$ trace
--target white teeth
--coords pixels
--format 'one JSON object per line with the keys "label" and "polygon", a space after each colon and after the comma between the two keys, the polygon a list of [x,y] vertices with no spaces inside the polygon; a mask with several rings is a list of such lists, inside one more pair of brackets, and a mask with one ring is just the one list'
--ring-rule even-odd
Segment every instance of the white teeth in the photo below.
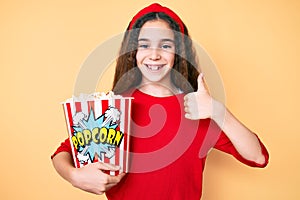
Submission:
{"label": "white teeth", "polygon": [[158,66],[152,66],[151,69],[154,70],[158,70]]}
{"label": "white teeth", "polygon": [[162,66],[161,65],[157,66],[159,65],[146,65],[149,69],[155,71],[159,70]]}

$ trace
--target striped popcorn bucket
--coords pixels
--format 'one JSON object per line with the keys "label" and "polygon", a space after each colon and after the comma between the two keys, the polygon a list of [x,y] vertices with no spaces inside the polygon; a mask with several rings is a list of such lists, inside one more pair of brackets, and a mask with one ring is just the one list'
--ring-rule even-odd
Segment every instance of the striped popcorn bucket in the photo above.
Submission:
{"label": "striped popcorn bucket", "polygon": [[108,163],[120,166],[120,171],[108,171],[107,173],[111,175],[117,175],[122,172],[128,172],[129,139],[130,127],[131,105],[132,97],[120,97],[120,98],[116,98],[85,100],[70,100],[63,103],[64,111],[70,140],[75,167],[78,168],[94,162],[99,162]]}

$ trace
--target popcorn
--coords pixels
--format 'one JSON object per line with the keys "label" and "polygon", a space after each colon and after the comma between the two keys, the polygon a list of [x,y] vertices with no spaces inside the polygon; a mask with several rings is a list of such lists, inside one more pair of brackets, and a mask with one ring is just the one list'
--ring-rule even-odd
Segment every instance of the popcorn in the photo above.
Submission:
{"label": "popcorn", "polygon": [[66,102],[79,101],[86,101],[98,99],[104,100],[113,99],[117,99],[124,98],[120,95],[115,95],[113,91],[109,91],[107,94],[103,92],[95,92],[91,94],[86,94],[82,93],[78,96],[74,96],[73,94],[72,98],[67,99]]}
{"label": "popcorn", "polygon": [[128,172],[128,166],[130,123],[132,97],[123,97],[120,95],[115,95],[111,90],[108,94],[98,92],[90,94],[81,94],[77,97],[73,96],[72,98],[66,100],[63,104],[72,151],[75,167],[79,168],[93,162],[103,162],[121,166],[120,171],[115,172],[110,170],[109,175],[116,175],[122,172]]}

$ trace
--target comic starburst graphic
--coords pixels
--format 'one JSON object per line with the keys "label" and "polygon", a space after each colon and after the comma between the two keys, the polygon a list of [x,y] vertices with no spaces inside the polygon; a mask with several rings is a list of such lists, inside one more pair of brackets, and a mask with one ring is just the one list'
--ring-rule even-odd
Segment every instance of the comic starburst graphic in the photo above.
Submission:
{"label": "comic starburst graphic", "polygon": [[[74,135],[75,137],[79,131],[82,133],[85,130],[92,130],[95,128],[104,127],[108,129],[116,129],[118,125],[117,122],[119,121],[120,111],[113,107],[109,107],[104,114],[97,118],[95,118],[93,110],[90,110],[89,116],[85,120],[86,116],[81,112],[76,113],[73,118],[73,125],[74,123],[73,129],[75,130]],[[111,159],[115,154],[115,146],[110,144],[105,143],[101,143],[97,144],[93,142],[89,142],[91,143],[84,146],[79,146],[77,150],[78,152],[77,159],[78,157],[79,162],[83,164],[83,163],[90,162],[94,161],[96,153],[101,161],[105,157]]]}

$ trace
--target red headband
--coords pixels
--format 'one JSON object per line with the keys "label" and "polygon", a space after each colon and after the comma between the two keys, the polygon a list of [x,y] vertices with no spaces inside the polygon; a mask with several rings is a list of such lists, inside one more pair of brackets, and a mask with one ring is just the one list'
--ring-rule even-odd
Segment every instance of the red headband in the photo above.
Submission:
{"label": "red headband", "polygon": [[129,29],[132,29],[133,26],[139,18],[149,13],[154,12],[160,12],[164,13],[170,17],[179,25],[180,31],[180,32],[184,34],[184,26],[182,21],[179,16],[170,9],[166,7],[164,7],[157,3],[156,3],[149,5],[150,6],[144,8],[137,13],[132,19],[129,26]]}

